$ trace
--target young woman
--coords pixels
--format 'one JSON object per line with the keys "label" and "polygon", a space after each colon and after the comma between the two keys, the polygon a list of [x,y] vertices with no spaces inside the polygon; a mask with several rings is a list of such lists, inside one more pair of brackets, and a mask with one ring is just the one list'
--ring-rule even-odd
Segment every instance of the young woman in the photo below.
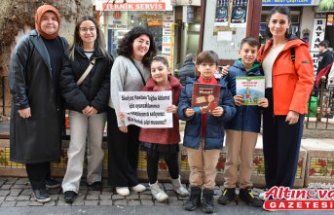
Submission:
{"label": "young woman", "polygon": [[129,187],[136,192],[141,192],[145,190],[145,186],[139,184],[137,176],[139,136],[140,128],[134,125],[126,126],[119,117],[120,110],[119,101],[119,92],[124,91],[138,91],[142,90],[150,76],[148,68],[152,59],[156,52],[155,44],[152,35],[146,28],[140,27],[135,27],[127,33],[120,42],[118,52],[119,56],[115,60],[114,64],[111,71],[111,90],[111,98],[109,104],[110,108],[108,112],[108,162],[109,184],[115,187],[118,194],[125,196],[130,194]]}
{"label": "young woman", "polygon": [[282,186],[293,187],[297,166],[303,128],[304,114],[307,113],[307,104],[313,85],[313,65],[308,46],[305,42],[289,34],[290,20],[290,13],[288,7],[274,7],[271,12],[268,25],[270,39],[267,42],[259,51],[258,59],[262,64],[266,80],[266,87],[265,96],[269,101],[269,107],[264,110],[263,117],[263,145],[265,164],[265,170],[266,186],[269,188],[273,186]]}
{"label": "young woman", "polygon": [[[74,41],[69,54],[72,67],[72,70],[63,70],[61,74],[61,86],[62,92],[69,110],[70,126],[70,134],[71,138],[68,153],[68,160],[66,172],[62,184],[65,202],[72,203],[79,191],[80,181],[83,172],[84,158],[87,146],[87,183],[95,190],[101,190],[102,186],[102,163],[104,154],[102,147],[103,133],[107,116],[106,112],[110,95],[110,70],[113,62],[110,56],[106,51],[103,36],[97,24],[93,18],[88,16],[83,16],[76,25],[74,33]],[[88,70],[87,76],[83,78],[83,74]]]}
{"label": "young woman", "polygon": [[[17,162],[24,163],[26,166],[27,174],[32,187],[35,199],[39,202],[49,202],[51,199],[45,188],[50,182],[50,162],[59,160],[60,154],[61,135],[63,120],[63,115],[61,99],[58,83],[61,68],[70,65],[63,65],[63,59],[68,46],[66,40],[58,35],[60,24],[60,15],[57,9],[50,5],[43,5],[38,8],[35,15],[35,30],[32,31],[18,43],[13,53],[11,61],[9,77],[9,83],[12,96],[12,107],[10,129],[10,136],[11,160]],[[53,183],[54,187],[60,186],[60,183]]]}

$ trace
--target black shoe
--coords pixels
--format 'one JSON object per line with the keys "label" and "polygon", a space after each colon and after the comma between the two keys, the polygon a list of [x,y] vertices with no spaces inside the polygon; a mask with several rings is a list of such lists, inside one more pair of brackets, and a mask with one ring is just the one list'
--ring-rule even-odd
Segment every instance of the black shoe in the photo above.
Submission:
{"label": "black shoe", "polygon": [[192,211],[196,209],[200,205],[201,193],[201,188],[199,187],[191,187],[189,199],[187,201],[184,206],[184,209],[188,211]]}
{"label": "black shoe", "polygon": [[46,180],[45,178],[45,185],[47,189],[52,189],[59,188],[61,184],[60,183],[60,182],[56,180],[51,178],[47,178]]}
{"label": "black shoe", "polygon": [[102,182],[101,181],[97,181],[91,184],[87,186],[89,186],[91,190],[96,191],[101,191],[102,189]]}
{"label": "black shoe", "polygon": [[37,189],[33,190],[34,197],[37,202],[44,203],[51,201],[51,199],[45,188],[40,188],[42,189]]}
{"label": "black shoe", "polygon": [[247,204],[252,206],[255,207],[262,207],[263,205],[263,201],[258,198],[256,198],[252,192],[252,189],[250,188],[246,188],[244,189],[240,189],[239,196],[239,198]]}
{"label": "black shoe", "polygon": [[206,213],[210,214],[214,212],[214,206],[213,199],[214,191],[211,189],[204,189],[203,192],[202,210],[205,214]]}
{"label": "black shoe", "polygon": [[238,204],[237,197],[237,195],[235,193],[235,188],[225,188],[223,191],[221,196],[219,197],[218,202],[219,204],[226,205],[233,201],[235,201],[237,205]]}
{"label": "black shoe", "polygon": [[73,203],[77,195],[74,191],[68,191],[64,192],[64,199],[66,203],[71,204]]}

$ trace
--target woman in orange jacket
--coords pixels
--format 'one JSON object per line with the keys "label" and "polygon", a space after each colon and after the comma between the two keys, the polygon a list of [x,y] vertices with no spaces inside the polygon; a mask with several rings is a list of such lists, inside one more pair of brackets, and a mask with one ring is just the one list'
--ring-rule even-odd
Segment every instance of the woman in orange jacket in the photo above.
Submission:
{"label": "woman in orange jacket", "polygon": [[264,109],[263,118],[263,146],[265,165],[265,175],[267,188],[274,186],[282,186],[293,187],[297,166],[303,128],[304,114],[307,114],[307,104],[313,85],[313,65],[308,46],[304,41],[292,36],[288,33],[291,22],[289,8],[280,6],[272,9],[268,25],[268,34],[270,38],[264,46],[259,51],[258,59],[262,64],[266,80],[266,89],[265,94],[269,101],[269,108]]}

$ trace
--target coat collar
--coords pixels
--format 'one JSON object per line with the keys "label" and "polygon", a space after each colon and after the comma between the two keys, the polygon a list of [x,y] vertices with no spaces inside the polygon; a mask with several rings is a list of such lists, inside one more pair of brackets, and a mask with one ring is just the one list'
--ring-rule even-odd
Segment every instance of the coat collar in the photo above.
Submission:
{"label": "coat collar", "polygon": [[37,30],[33,30],[30,34],[31,41],[32,41],[35,47],[39,53],[41,57],[47,66],[49,70],[51,77],[52,75],[52,70],[50,58],[49,54],[45,45],[42,38],[41,37],[36,31]]}
{"label": "coat collar", "polygon": [[[282,51],[283,52],[292,48],[294,48],[300,46],[307,46],[308,48],[308,44],[303,40],[296,37],[290,37],[284,47]],[[260,57],[258,58],[260,62],[262,62],[264,58],[269,51],[272,46],[273,42],[273,39],[269,39],[265,44],[264,47],[260,49],[260,53],[259,55]]]}
{"label": "coat collar", "polygon": [[[76,53],[80,55],[81,57],[86,58],[87,58],[87,57],[82,47],[78,45],[75,45],[75,49]],[[96,49],[93,53],[92,57],[96,58],[97,59],[102,58],[104,57],[100,50],[98,49]]]}

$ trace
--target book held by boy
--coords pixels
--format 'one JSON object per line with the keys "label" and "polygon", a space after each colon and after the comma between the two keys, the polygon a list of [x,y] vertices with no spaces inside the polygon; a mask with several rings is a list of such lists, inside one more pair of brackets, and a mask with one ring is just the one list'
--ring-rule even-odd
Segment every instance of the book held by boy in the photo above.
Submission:
{"label": "book held by boy", "polygon": [[257,105],[258,100],[265,97],[265,80],[264,76],[244,76],[246,77],[238,76],[240,77],[236,77],[236,95],[242,95],[243,97],[243,105]]}
{"label": "book held by boy", "polygon": [[211,112],[218,106],[220,94],[220,86],[218,85],[202,84],[196,83],[193,85],[192,100],[192,107],[195,111],[200,110],[200,107],[203,107],[208,108],[208,112]]}

